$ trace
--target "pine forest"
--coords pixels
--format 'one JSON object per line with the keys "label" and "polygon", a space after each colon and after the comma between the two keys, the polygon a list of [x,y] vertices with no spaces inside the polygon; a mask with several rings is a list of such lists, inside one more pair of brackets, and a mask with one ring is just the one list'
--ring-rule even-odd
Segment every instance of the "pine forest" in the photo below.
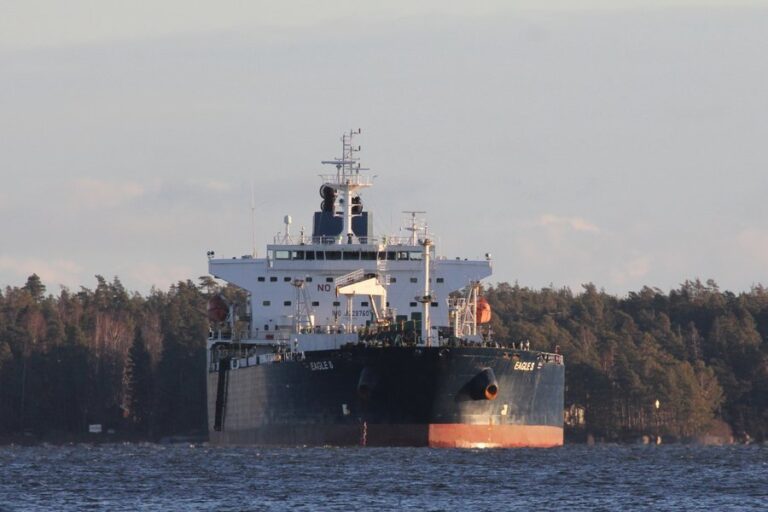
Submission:
{"label": "pine forest", "polygon": [[[715,282],[695,280],[668,292],[648,287],[619,298],[588,284],[577,291],[554,287],[535,290],[506,283],[486,287],[483,293],[494,311],[490,326],[497,340],[528,341],[532,349],[562,352],[566,361],[565,424],[570,439],[630,440],[648,434],[681,441],[726,431],[738,441],[765,441],[768,435],[768,291],[760,285],[740,294],[720,290]],[[209,329],[205,304],[214,293],[236,302],[244,300],[240,289],[223,287],[209,277],[177,283],[165,291],[153,289],[145,296],[127,291],[117,277],[109,281],[97,275],[95,290],[83,287],[76,291],[61,287],[57,295],[48,292],[38,276],[32,274],[23,286],[0,289],[0,442],[77,441],[88,439],[88,425],[98,424],[118,439],[155,441],[171,436],[206,436],[205,343]]]}

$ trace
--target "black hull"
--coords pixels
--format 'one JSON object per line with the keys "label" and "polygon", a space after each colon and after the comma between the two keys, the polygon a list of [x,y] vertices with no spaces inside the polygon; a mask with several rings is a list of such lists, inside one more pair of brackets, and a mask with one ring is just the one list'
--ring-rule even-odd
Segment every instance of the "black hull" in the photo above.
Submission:
{"label": "black hull", "polygon": [[562,444],[564,368],[551,354],[505,349],[462,347],[448,348],[398,347],[388,348],[354,347],[336,350],[309,352],[304,360],[264,364],[210,373],[208,381],[210,438],[213,443],[226,444],[296,445],[461,446],[557,446]]}

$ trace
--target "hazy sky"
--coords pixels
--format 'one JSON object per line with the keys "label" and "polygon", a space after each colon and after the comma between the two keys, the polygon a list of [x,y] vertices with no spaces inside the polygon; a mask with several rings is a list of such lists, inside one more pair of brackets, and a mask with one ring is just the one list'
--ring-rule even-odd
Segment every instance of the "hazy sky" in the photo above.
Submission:
{"label": "hazy sky", "polygon": [[474,258],[493,253],[495,274],[489,282],[514,281],[537,288],[551,284],[576,288],[588,281],[620,295],[648,284],[667,290],[690,278],[715,279],[721,287],[739,291],[768,278],[768,1],[555,1],[421,2],[309,1],[254,2],[70,0],[66,2],[0,0],[0,286],[21,284],[35,271],[55,294],[59,285],[94,287],[94,275],[119,276],[129,289],[143,291],[207,273],[206,250],[229,256],[251,253],[250,183],[256,186],[256,240],[259,253],[281,228],[284,214],[310,229],[312,212],[319,206],[320,160],[338,156],[341,131],[361,127],[362,161],[378,175],[376,186],[362,197],[380,235],[397,232],[404,209],[428,210],[431,229],[438,235],[439,254]]}

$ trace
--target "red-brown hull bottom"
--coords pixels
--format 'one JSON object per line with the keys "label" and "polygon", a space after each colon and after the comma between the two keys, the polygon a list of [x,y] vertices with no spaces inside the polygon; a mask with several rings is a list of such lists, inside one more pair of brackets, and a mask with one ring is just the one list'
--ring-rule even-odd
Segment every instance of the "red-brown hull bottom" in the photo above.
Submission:
{"label": "red-brown hull bottom", "polygon": [[532,447],[549,448],[563,445],[563,429],[555,426],[507,425],[435,424],[430,424],[429,428],[428,443],[430,447],[451,448],[505,448]]}
{"label": "red-brown hull bottom", "polygon": [[211,432],[211,443],[219,444],[294,445],[317,446],[424,446],[444,448],[509,448],[532,447],[547,448],[563,445],[563,428],[553,426],[509,425],[431,424],[370,424],[365,423],[358,425],[288,425],[267,427],[237,431]]}

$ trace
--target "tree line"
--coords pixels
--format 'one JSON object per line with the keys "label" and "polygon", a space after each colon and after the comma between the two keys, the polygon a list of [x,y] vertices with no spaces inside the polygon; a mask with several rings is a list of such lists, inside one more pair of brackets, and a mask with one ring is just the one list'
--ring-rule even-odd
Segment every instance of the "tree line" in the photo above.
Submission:
{"label": "tree line", "polygon": [[[566,408],[583,412],[583,418],[567,420],[568,427],[610,440],[648,433],[685,438],[710,432],[719,425],[728,424],[738,438],[764,440],[768,437],[768,320],[768,291],[760,285],[740,294],[720,290],[714,282],[687,281],[668,293],[649,287],[620,298],[598,290],[590,283],[576,294],[568,288],[535,290],[501,282],[483,292],[495,312],[490,324],[496,338],[516,341],[529,340],[533,349],[560,351],[566,360]],[[0,292],[0,439],[24,434],[38,438],[81,436],[92,423],[138,439],[155,439],[170,435],[207,433],[205,343],[208,334],[207,299],[220,292],[232,301],[243,303],[242,291],[230,286],[222,287],[209,277],[177,282],[166,291],[152,289],[147,296],[128,292],[117,277],[110,282],[98,275],[96,289],[62,290],[56,295],[48,294],[38,275],[30,276],[23,287],[7,287]]]}
{"label": "tree line", "polygon": [[604,293],[589,283],[576,295],[569,288],[533,290],[505,283],[489,288],[485,294],[495,313],[491,325],[497,336],[503,339],[528,339],[536,349],[559,350],[564,354],[566,367],[565,406],[582,408],[585,424],[572,426],[607,440],[627,439],[644,434],[689,438],[730,428],[736,439],[762,441],[768,437],[768,342],[768,291],[760,285],[740,294],[720,290],[714,281],[688,281],[668,293],[649,286],[620,298]]}
{"label": "tree line", "polygon": [[0,293],[0,437],[23,434],[37,438],[77,436],[87,432],[90,424],[101,424],[104,431],[110,430],[139,439],[152,439],[175,434],[202,434],[206,432],[205,342],[208,332],[206,301],[212,293],[238,293],[230,289],[221,289],[211,278],[203,277],[197,285],[189,280],[176,283],[167,292],[154,289],[145,297],[126,291],[118,278],[108,281],[98,275],[96,289],[82,288],[75,292],[63,287],[57,297],[46,293],[46,288],[37,275],[31,275],[23,287],[8,287]]}

